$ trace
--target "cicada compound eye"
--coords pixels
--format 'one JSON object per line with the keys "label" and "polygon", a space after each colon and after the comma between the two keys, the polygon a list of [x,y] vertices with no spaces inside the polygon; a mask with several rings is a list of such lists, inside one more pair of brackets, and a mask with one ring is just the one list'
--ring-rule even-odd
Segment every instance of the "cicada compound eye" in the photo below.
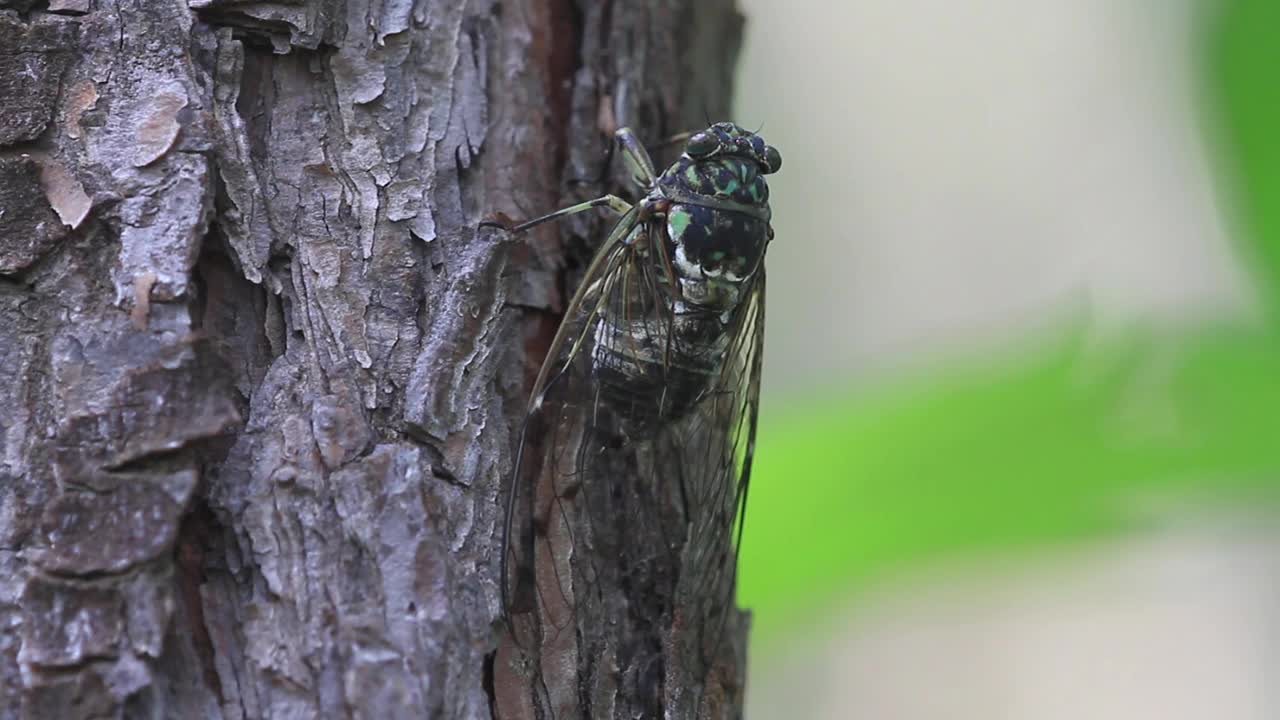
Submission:
{"label": "cicada compound eye", "polygon": [[766,146],[764,157],[767,166],[766,173],[775,173],[782,167],[782,159],[779,151],[774,146]]}
{"label": "cicada compound eye", "polygon": [[685,151],[691,158],[698,159],[705,158],[716,152],[720,147],[720,140],[708,132],[703,131],[695,134],[688,140]]}

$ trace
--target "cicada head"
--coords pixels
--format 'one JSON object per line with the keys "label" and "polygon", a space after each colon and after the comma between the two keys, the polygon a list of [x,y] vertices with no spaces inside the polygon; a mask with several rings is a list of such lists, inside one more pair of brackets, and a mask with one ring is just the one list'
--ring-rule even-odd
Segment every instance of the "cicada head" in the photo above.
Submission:
{"label": "cicada head", "polygon": [[658,184],[671,198],[707,199],[716,205],[726,204],[740,206],[751,214],[768,215],[769,189],[764,176],[778,171],[782,163],[781,154],[755,133],[728,122],[720,122],[690,136],[681,158],[663,173]]}
{"label": "cicada head", "polygon": [[[728,122],[720,122],[690,136],[682,156],[659,177],[656,190],[671,203],[667,216],[667,228],[674,265],[692,302],[721,302],[727,293],[713,291],[742,283],[754,275],[763,259],[765,248],[773,234],[770,224],[769,188],[765,176],[778,171],[782,163],[780,153],[755,133]],[[727,303],[738,293],[729,292]]]}

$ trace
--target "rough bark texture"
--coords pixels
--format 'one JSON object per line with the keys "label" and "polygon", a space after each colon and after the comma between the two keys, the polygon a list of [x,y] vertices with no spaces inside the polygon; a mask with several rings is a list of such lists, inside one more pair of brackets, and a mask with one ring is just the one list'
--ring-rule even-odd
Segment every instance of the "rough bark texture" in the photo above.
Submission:
{"label": "rough bark texture", "polygon": [[[476,227],[486,216],[529,216],[564,202],[563,179],[599,176],[605,144],[600,117],[612,115],[653,139],[724,114],[739,21],[729,0],[590,1],[550,0],[302,0],[280,4],[235,0],[0,0],[0,368],[0,654],[0,718],[177,717],[185,718],[546,717],[532,674],[494,665],[503,634],[496,584],[502,486],[530,380],[599,226],[586,220],[520,240]],[[741,662],[722,686],[741,688]]]}

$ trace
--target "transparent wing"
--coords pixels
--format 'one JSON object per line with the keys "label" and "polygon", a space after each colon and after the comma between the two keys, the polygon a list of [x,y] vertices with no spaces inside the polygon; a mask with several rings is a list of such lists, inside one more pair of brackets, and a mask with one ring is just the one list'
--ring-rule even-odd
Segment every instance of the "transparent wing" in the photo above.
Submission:
{"label": "transparent wing", "polygon": [[[538,377],[522,431],[509,492],[502,564],[503,604],[518,643],[541,654],[543,701],[555,717],[594,716],[587,685],[608,696],[610,686],[631,685],[630,697],[650,697],[654,713],[663,706],[661,674],[669,640],[698,643],[709,668],[733,605],[737,534],[741,531],[756,428],[764,315],[764,278],[761,270],[730,318],[703,315],[693,321],[677,314],[696,312],[673,302],[674,277],[668,260],[647,237],[662,232],[662,225],[648,227],[627,213],[596,256],[567,311]],[[715,344],[692,343],[708,351],[691,360],[687,328],[714,328]]]}
{"label": "transparent wing", "polygon": [[[625,476],[632,440],[620,434],[620,414],[654,412],[658,399],[638,395],[621,408],[617,398],[607,399],[594,358],[603,353],[617,363],[642,362],[641,353],[651,352],[658,339],[624,331],[629,317],[638,320],[633,326],[655,337],[664,332],[670,312],[667,283],[649,257],[641,255],[632,231],[646,232],[633,211],[624,215],[592,262],[562,321],[538,376],[521,434],[514,471],[510,482],[503,548],[502,584],[504,609],[508,617],[538,609],[557,631],[570,625],[576,608],[574,574],[569,559],[595,556],[579,546],[590,538],[575,536],[575,513],[592,511],[583,496],[584,487],[608,486],[610,478]],[[587,585],[595,585],[599,566],[591,566],[586,574]]]}
{"label": "transparent wing", "polygon": [[765,275],[762,267],[730,323],[728,346],[717,374],[690,413],[665,429],[660,441],[678,459],[673,465],[680,474],[680,483],[687,507],[688,531],[682,554],[678,602],[689,626],[695,629],[703,657],[709,662],[717,655],[727,620],[735,607],[736,571],[754,453],[759,404],[765,313]]}

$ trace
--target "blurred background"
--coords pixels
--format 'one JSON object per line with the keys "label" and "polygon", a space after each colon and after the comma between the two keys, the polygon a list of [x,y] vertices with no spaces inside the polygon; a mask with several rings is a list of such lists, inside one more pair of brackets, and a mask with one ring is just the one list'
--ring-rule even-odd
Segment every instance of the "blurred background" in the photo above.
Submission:
{"label": "blurred background", "polygon": [[772,183],[776,236],[770,252],[765,398],[740,571],[740,602],[754,611],[747,708],[749,718],[1002,719],[1280,719],[1280,292],[1280,2],[1265,0],[851,0],[845,2],[740,0],[749,22],[737,79],[735,119],[781,148],[785,167]]}

